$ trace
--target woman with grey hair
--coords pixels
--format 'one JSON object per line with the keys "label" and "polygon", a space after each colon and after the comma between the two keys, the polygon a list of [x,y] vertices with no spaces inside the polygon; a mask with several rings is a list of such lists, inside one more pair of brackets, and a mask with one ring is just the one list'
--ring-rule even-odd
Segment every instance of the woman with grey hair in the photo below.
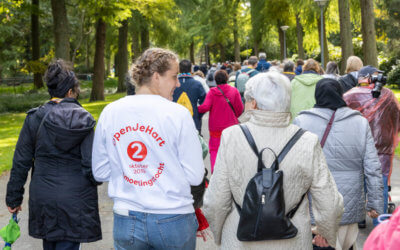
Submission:
{"label": "woman with grey hair", "polygon": [[[285,208],[285,214],[299,204],[298,209],[291,221],[298,230],[296,237],[288,239],[248,242],[239,241],[236,236],[240,216],[234,205],[235,200],[241,207],[243,203],[245,191],[250,179],[257,173],[257,159],[240,127],[235,125],[224,130],[212,177],[204,198],[204,213],[209,223],[216,242],[223,249],[312,249],[312,242],[309,209],[306,199],[302,200],[303,193],[310,192],[317,201],[313,203],[317,227],[315,243],[321,246],[327,245],[336,246],[336,234],[343,210],[343,204],[342,197],[338,191],[333,178],[329,171],[317,136],[308,132],[304,133],[286,156],[279,167],[283,174],[283,185]],[[299,127],[290,123],[291,90],[289,80],[281,74],[276,72],[260,73],[246,82],[245,101],[245,113],[238,119],[247,126],[254,139],[258,149],[271,148],[277,155],[299,129]],[[269,167],[274,159],[273,154],[264,153],[263,158],[264,165]]]}

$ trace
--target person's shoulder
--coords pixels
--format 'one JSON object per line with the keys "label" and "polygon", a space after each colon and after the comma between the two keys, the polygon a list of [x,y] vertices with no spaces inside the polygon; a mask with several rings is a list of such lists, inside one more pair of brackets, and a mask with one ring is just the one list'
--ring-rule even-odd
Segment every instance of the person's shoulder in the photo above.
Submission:
{"label": "person's shoulder", "polygon": [[305,150],[311,146],[312,146],[313,149],[319,142],[319,139],[317,135],[309,131],[305,130],[294,124],[292,124],[288,126],[290,126],[294,128],[294,130],[298,131],[298,130],[302,129],[304,133],[303,134],[299,139],[299,142],[303,145],[307,145],[307,147],[299,147]]}

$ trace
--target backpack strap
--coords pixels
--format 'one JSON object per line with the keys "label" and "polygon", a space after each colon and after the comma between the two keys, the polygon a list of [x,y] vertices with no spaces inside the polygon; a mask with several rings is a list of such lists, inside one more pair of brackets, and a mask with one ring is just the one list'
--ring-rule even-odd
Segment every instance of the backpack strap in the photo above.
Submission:
{"label": "backpack strap", "polygon": [[257,70],[254,69],[252,69],[246,72],[243,72],[249,75],[249,78],[251,74]]}
{"label": "backpack strap", "polygon": [[295,134],[288,142],[279,154],[278,157],[278,162],[281,163],[286,155],[290,150],[296,143],[298,140],[306,131],[300,128]]}
{"label": "backpack strap", "polygon": [[241,124],[239,125],[245,136],[249,144],[253,151],[257,156],[259,155],[259,151],[255,143],[254,139],[251,134],[248,128],[245,124]]}

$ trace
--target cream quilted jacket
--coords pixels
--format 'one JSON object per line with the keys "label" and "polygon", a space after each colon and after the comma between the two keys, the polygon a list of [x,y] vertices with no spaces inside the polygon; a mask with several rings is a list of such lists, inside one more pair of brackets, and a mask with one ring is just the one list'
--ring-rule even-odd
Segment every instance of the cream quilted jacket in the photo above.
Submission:
{"label": "cream quilted jacket", "polygon": [[[310,220],[307,197],[304,199],[292,220],[298,231],[297,236],[291,239],[253,242],[238,242],[236,235],[239,218],[239,214],[234,206],[233,198],[238,204],[242,204],[245,190],[250,179],[255,175],[257,167],[257,158],[248,144],[239,126],[233,126],[223,131],[219,150],[210,184],[205,194],[203,211],[209,223],[216,242],[223,249],[312,249],[312,242]],[[336,234],[343,211],[343,200],[330,173],[316,135],[306,132],[292,148],[280,165],[284,173],[284,195],[286,207],[286,213],[292,209],[300,200],[302,195],[309,190],[313,198],[313,209],[319,234],[326,238],[331,246],[335,247],[336,241]],[[265,147],[271,147],[277,155],[299,128],[294,125],[290,125],[290,113],[281,113],[256,110],[244,113],[239,120],[247,125],[254,138],[259,150]],[[263,158],[266,166],[270,166],[274,157],[265,152]]]}

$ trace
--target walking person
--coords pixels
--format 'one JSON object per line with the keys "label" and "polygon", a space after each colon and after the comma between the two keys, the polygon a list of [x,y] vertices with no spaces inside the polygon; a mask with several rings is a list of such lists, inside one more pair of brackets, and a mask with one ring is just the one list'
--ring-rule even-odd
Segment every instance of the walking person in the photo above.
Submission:
{"label": "walking person", "polygon": [[337,63],[333,61],[331,61],[327,63],[325,75],[324,73],[323,77],[325,78],[329,78],[337,80],[340,78],[339,71],[339,69]]}
{"label": "walking person", "polygon": [[[367,119],[370,125],[381,165],[382,172],[383,190],[384,199],[383,208],[383,212],[387,214],[388,202],[388,194],[394,154],[399,141],[400,123],[400,105],[395,95],[390,89],[383,87],[376,93],[379,97],[374,97],[372,94],[374,88],[377,83],[371,81],[372,77],[382,73],[378,69],[369,65],[364,67],[359,71],[358,78],[359,87],[354,87],[344,95],[344,99],[347,104],[347,106],[361,112],[363,116]],[[360,223],[360,227],[364,227],[365,223]],[[374,225],[379,224],[375,218]]]}
{"label": "walking person", "polygon": [[215,73],[215,80],[218,87],[211,88],[210,92],[207,95],[203,104],[198,107],[199,113],[203,113],[210,112],[209,121],[209,130],[210,136],[209,145],[211,168],[211,174],[214,170],[214,165],[220,142],[222,131],[227,128],[238,123],[238,117],[243,113],[243,104],[239,93],[237,89],[227,84],[228,79],[228,75],[225,70],[220,70]]}
{"label": "walking person", "polygon": [[[315,200],[313,205],[319,237],[335,248],[338,227],[343,210],[343,204],[342,197],[338,191],[333,178],[328,168],[317,136],[306,131],[291,149],[279,166],[279,171],[283,171],[283,183],[284,211],[277,211],[271,207],[270,213],[280,213],[284,216],[295,207],[299,208],[290,221],[298,229],[296,237],[287,239],[256,241],[239,241],[237,237],[239,218],[238,210],[235,206],[234,202],[242,206],[247,185],[257,172],[257,158],[240,127],[235,125],[228,128],[222,132],[221,143],[215,164],[215,170],[205,194],[203,210],[214,236],[215,242],[223,249],[312,249],[312,240],[308,202],[301,199],[309,191]],[[289,79],[278,72],[259,73],[249,80],[246,85],[245,97],[246,101],[244,114],[240,117],[241,125],[246,125],[253,138],[258,149],[270,148],[274,152],[278,154],[292,137],[300,130],[298,126],[290,124],[290,104],[291,94]],[[262,161],[266,167],[270,166],[275,158],[272,153],[265,151]],[[264,200],[254,201],[261,205]],[[247,226],[251,228],[257,226],[252,224]],[[253,213],[258,213],[256,208]]]}
{"label": "walking person", "polygon": [[201,134],[201,123],[202,125],[201,116],[197,110],[197,106],[203,103],[206,95],[206,91],[200,82],[194,79],[193,75],[191,73],[191,63],[188,59],[183,59],[179,64],[179,73],[178,78],[180,86],[175,89],[173,95],[173,101],[183,105],[188,108],[192,116],[196,126],[196,128]]}
{"label": "walking person", "polygon": [[[380,164],[374,141],[368,121],[364,118],[360,112],[350,109],[343,100],[343,89],[337,80],[327,78],[321,80],[317,83],[315,93],[316,105],[311,109],[299,113],[293,123],[298,126],[317,135],[323,147],[323,151],[330,171],[334,178],[339,191],[342,195],[345,209],[341,220],[339,229],[336,250],[348,249],[357,243],[358,227],[357,223],[365,218],[366,209],[370,218],[376,218],[378,215],[383,213],[383,191],[382,176]],[[364,194],[364,190],[367,194],[367,198]],[[366,184],[364,189],[364,179]]]}
{"label": "walking person", "polygon": [[303,71],[301,75],[297,75],[291,82],[292,90],[291,103],[291,107],[290,111],[292,115],[292,119],[296,117],[299,112],[313,107],[315,103],[315,99],[314,96],[316,83],[323,77],[318,73],[320,70],[320,66],[318,62],[313,59],[308,59],[303,67]]}
{"label": "walking person", "polygon": [[175,88],[180,86],[178,78],[179,68],[177,55],[170,51],[158,48],[152,48],[145,51],[139,58],[132,70],[132,75],[137,88],[136,95],[122,98],[108,105],[101,114],[95,133],[93,152],[93,175],[99,181],[109,181],[108,194],[114,202],[114,226],[113,233],[115,250],[142,249],[195,249],[198,224],[194,211],[192,194],[190,185],[196,186],[202,183],[205,171],[202,156],[202,150],[194,122],[188,110],[181,105],[171,101]]}
{"label": "walking person", "polygon": [[60,249],[79,250],[81,242],[93,242],[102,239],[98,206],[97,183],[93,177],[91,169],[91,158],[95,121],[89,112],[84,109],[77,100],[80,91],[79,82],[72,70],[64,61],[58,60],[50,64],[45,75],[45,79],[51,99],[45,105],[32,109],[28,113],[18,139],[14,155],[10,178],[7,186],[6,203],[11,213],[18,213],[21,209],[24,191],[24,186],[31,167],[32,171],[29,193],[29,235],[35,238],[43,239],[43,250],[55,250]]}
{"label": "walking person", "polygon": [[361,59],[359,57],[355,56],[351,56],[347,59],[346,70],[346,75],[342,76],[338,80],[342,87],[344,92],[345,93],[354,87],[358,86],[358,74],[359,70],[363,67],[363,63]]}

